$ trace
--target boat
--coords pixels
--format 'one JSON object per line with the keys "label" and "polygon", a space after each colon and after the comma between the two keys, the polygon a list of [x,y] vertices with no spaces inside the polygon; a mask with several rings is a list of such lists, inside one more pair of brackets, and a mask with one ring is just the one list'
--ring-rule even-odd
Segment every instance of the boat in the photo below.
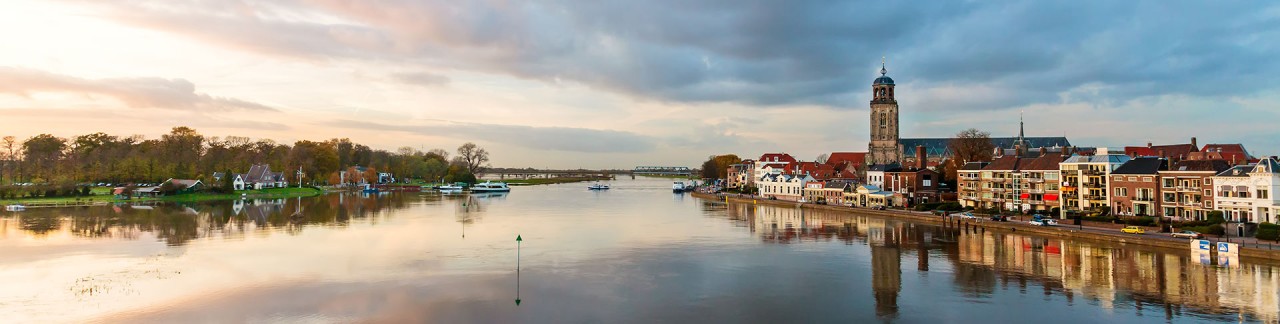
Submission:
{"label": "boat", "polygon": [[454,184],[452,185],[443,185],[435,187],[436,190],[443,191],[459,191],[463,189],[463,187],[459,185]]}
{"label": "boat", "polygon": [[611,188],[607,185],[597,183],[593,185],[588,187],[589,190],[607,190]]}
{"label": "boat", "polygon": [[673,185],[672,189],[674,193],[682,193],[686,191],[687,191],[687,187],[684,182],[680,182],[678,181],[673,183]]}
{"label": "boat", "polygon": [[474,193],[485,192],[509,192],[510,189],[506,183],[500,182],[496,182],[486,181],[486,182],[477,184],[471,187],[471,191]]}
{"label": "boat", "polygon": [[362,192],[367,193],[378,193],[379,189],[375,187],[373,187],[368,184],[364,184],[362,191]]}
{"label": "boat", "polygon": [[15,204],[13,205],[9,205],[5,206],[5,211],[17,212],[18,211],[24,211],[26,207],[23,205],[19,204]]}

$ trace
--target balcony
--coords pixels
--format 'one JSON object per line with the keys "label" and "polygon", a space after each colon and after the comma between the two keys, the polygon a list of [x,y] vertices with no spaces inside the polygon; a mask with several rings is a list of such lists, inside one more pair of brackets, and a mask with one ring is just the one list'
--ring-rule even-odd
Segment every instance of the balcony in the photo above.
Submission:
{"label": "balcony", "polygon": [[990,188],[990,191],[993,192],[998,193],[1002,193],[1007,191],[1007,189],[1003,188]]}
{"label": "balcony", "polygon": [[1041,200],[1029,200],[1028,203],[1034,205],[1043,205],[1045,201]]}
{"label": "balcony", "polygon": [[1185,186],[1180,186],[1176,188],[1176,191],[1181,192],[1199,192],[1201,189],[1199,187]]}
{"label": "balcony", "polygon": [[1155,199],[1152,197],[1136,197],[1132,199],[1132,201],[1139,202],[1151,202]]}
{"label": "balcony", "polygon": [[1024,178],[1027,182],[1032,183],[1043,183],[1045,180],[1042,178]]}
{"label": "balcony", "polygon": [[1081,170],[1081,172],[1085,175],[1093,176],[1097,176],[1105,174],[1106,173],[1100,170]]}
{"label": "balcony", "polygon": [[1046,190],[1042,189],[1030,189],[1029,192],[1033,194],[1044,194]]}
{"label": "balcony", "polygon": [[1004,183],[1008,182],[1009,179],[1007,178],[992,178],[987,180],[990,182],[995,183]]}
{"label": "balcony", "polygon": [[1099,182],[1087,182],[1082,185],[1085,187],[1087,187],[1098,188],[1106,186],[1103,183]]}
{"label": "balcony", "polygon": [[1085,199],[1088,200],[1107,200],[1107,197],[1103,195],[1085,195]]}

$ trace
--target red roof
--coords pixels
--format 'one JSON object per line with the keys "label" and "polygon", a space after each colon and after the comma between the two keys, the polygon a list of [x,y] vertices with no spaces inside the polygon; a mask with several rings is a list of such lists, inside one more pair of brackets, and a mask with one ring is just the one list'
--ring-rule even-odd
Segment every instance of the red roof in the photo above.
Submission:
{"label": "red roof", "polygon": [[1219,159],[1238,164],[1251,162],[1257,160],[1250,156],[1242,144],[1206,144],[1200,151],[1201,154],[1194,155],[1196,160],[1206,160]]}
{"label": "red roof", "polygon": [[859,166],[865,164],[865,158],[867,154],[866,152],[832,152],[828,157],[826,164],[834,166],[838,166],[842,164],[848,163]]}
{"label": "red roof", "polygon": [[784,153],[765,153],[757,160],[760,162],[798,162],[795,158],[788,154]]}
{"label": "red roof", "polygon": [[1181,159],[1188,158],[1191,152],[1195,152],[1199,150],[1191,144],[1176,144],[1172,145],[1168,145],[1128,146],[1124,148],[1125,155],[1133,157],[1162,157],[1172,159]]}
{"label": "red roof", "polygon": [[827,164],[823,164],[818,166],[815,172],[811,174],[816,180],[828,180],[836,175],[835,168],[831,165]]}

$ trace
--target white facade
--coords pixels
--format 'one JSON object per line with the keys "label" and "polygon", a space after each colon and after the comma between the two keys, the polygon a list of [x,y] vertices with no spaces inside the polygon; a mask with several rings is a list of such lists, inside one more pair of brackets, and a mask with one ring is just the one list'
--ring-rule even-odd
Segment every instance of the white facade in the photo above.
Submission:
{"label": "white facade", "polygon": [[760,196],[768,198],[774,198],[779,200],[800,201],[803,197],[805,185],[815,180],[808,175],[798,176],[779,174],[767,174],[756,181]]}
{"label": "white facade", "polygon": [[885,179],[885,172],[882,170],[876,171],[868,170],[866,173],[866,184],[874,186],[878,188],[883,188]]}
{"label": "white facade", "polygon": [[1275,157],[1263,158],[1258,164],[1231,168],[1213,177],[1213,192],[1215,209],[1223,212],[1228,221],[1235,222],[1256,223],[1260,222],[1275,223],[1280,222],[1280,199],[1276,195],[1280,188],[1280,162]]}

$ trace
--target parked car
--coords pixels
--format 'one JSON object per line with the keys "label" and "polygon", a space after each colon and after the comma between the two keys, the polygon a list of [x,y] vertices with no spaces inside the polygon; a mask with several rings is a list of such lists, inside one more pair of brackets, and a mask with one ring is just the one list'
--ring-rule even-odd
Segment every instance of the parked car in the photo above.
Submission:
{"label": "parked car", "polygon": [[1040,220],[1035,220],[1029,221],[1030,224],[1038,226],[1055,226],[1059,224],[1054,220],[1052,219],[1042,219]]}
{"label": "parked car", "polygon": [[877,206],[874,206],[873,209],[876,210],[885,210],[886,208],[885,206],[881,205]]}
{"label": "parked car", "polygon": [[995,214],[997,215],[992,215],[990,218],[990,220],[994,221],[1007,222],[1008,220],[1007,216],[1003,215],[1001,215]]}
{"label": "parked car", "polygon": [[1200,239],[1204,237],[1204,235],[1198,232],[1185,230],[1183,231],[1171,233],[1171,236],[1177,238],[1183,238]]}
{"label": "parked car", "polygon": [[965,212],[956,214],[952,215],[964,219],[978,219],[975,215],[970,212]]}
{"label": "parked car", "polygon": [[1133,234],[1144,234],[1145,232],[1146,231],[1142,228],[1137,226],[1127,226],[1120,230],[1124,233]]}

